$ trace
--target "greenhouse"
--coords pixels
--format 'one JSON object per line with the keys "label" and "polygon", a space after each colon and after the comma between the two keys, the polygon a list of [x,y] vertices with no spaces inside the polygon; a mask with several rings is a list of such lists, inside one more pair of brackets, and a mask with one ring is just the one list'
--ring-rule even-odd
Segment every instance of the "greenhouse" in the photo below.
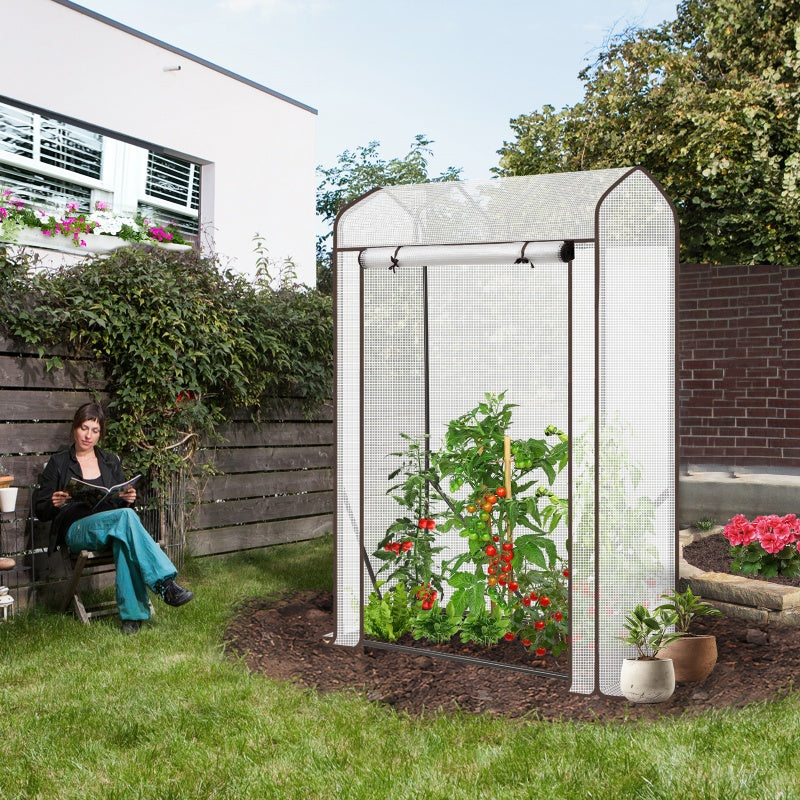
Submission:
{"label": "greenhouse", "polygon": [[639,167],[584,172],[388,187],[364,195],[341,212],[335,225],[337,472],[335,582],[336,644],[406,648],[566,678],[571,692],[619,695],[620,664],[630,650],[620,640],[624,615],[640,603],[654,607],[675,586],[677,565],[676,308],[678,226],[674,207],[654,179]]}

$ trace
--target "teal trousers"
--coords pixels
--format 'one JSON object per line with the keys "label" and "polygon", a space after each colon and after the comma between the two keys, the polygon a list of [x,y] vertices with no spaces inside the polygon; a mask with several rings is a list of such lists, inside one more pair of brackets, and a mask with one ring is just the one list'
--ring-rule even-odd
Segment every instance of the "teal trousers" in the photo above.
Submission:
{"label": "teal trousers", "polygon": [[137,514],[130,507],[93,514],[73,523],[67,531],[66,542],[71,551],[77,552],[83,549],[100,550],[111,547],[116,567],[116,597],[121,620],[147,620],[150,616],[148,588],[155,591],[166,581],[175,577],[177,573],[176,568],[142,525]]}

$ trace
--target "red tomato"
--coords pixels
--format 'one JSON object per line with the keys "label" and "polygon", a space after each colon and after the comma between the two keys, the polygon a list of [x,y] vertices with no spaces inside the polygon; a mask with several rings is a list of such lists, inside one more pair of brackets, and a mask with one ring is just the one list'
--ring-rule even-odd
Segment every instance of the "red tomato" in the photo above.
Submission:
{"label": "red tomato", "polygon": [[406,552],[413,548],[413,541],[408,540],[403,542],[402,542],[401,546],[402,552]]}
{"label": "red tomato", "polygon": [[498,487],[495,493],[498,498],[505,498],[507,495],[507,491],[505,487]]}
{"label": "red tomato", "polygon": [[511,592],[515,592],[517,591],[519,586],[518,582],[514,581],[510,581],[508,584],[508,587]]}
{"label": "red tomato", "polygon": [[492,494],[493,495],[488,495],[486,498],[486,502],[492,505],[496,504],[498,499],[496,495]]}
{"label": "red tomato", "polygon": [[426,528],[430,530],[431,530],[435,529],[436,525],[436,524],[435,520],[428,518],[426,521]]}
{"label": "red tomato", "polygon": [[549,605],[551,601],[550,600],[547,596],[542,596],[539,600],[541,606],[545,607]]}
{"label": "red tomato", "polygon": [[553,617],[556,622],[560,622],[563,618],[563,616],[561,612],[556,612],[553,616]]}
{"label": "red tomato", "polygon": [[562,573],[565,578],[568,578],[569,576],[569,571],[568,569],[564,569]]}
{"label": "red tomato", "polygon": [[513,544],[510,542],[504,542],[502,545],[502,549],[507,552],[512,551],[513,551]]}
{"label": "red tomato", "polygon": [[425,529],[427,526],[427,522],[426,518],[420,518],[417,524],[417,527],[421,529]]}
{"label": "red tomato", "polygon": [[504,634],[504,638],[508,641],[512,641],[515,639],[515,635],[513,632],[509,631]]}
{"label": "red tomato", "polygon": [[545,648],[541,647],[538,647],[536,651],[536,655],[538,656],[542,656],[546,655],[547,652]]}
{"label": "red tomato", "polygon": [[539,620],[535,622],[535,628],[538,630],[543,630],[545,627],[545,622],[543,621]]}
{"label": "red tomato", "polygon": [[485,549],[486,555],[490,557],[494,557],[497,553],[497,552],[496,548],[492,545],[488,545]]}
{"label": "red tomato", "polygon": [[523,638],[521,641],[523,645],[523,646],[528,647],[531,645],[531,640],[527,639],[528,638]]}

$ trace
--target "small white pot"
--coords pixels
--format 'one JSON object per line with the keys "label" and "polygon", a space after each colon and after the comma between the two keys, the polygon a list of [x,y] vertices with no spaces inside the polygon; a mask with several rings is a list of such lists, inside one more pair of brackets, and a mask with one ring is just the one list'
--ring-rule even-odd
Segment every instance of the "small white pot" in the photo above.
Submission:
{"label": "small white pot", "polygon": [[5,488],[0,488],[0,511],[7,513],[15,512],[18,488],[16,487],[7,487]]}
{"label": "small white pot", "polygon": [[620,676],[620,687],[623,694],[629,701],[637,703],[655,703],[667,701],[673,694],[675,687],[675,676],[673,663],[671,659],[629,659],[625,658],[622,664]]}

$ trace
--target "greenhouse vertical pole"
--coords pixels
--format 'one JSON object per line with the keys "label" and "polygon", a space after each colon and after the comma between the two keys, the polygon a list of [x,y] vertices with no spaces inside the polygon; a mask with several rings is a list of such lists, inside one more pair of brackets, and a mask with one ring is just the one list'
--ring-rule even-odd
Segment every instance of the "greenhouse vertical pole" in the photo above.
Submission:
{"label": "greenhouse vertical pole", "polygon": [[[573,604],[572,600],[574,539],[573,538],[573,518],[574,514],[573,497],[573,480],[574,476],[573,461],[573,259],[567,263],[567,370],[568,374],[567,399],[568,408],[567,412],[568,456],[567,468],[568,472],[568,493],[567,540],[568,544],[567,559],[569,575],[567,580],[568,604],[568,633],[570,645],[574,642],[573,631]],[[569,670],[570,682],[572,685],[573,667],[573,661],[571,656]]]}
{"label": "greenhouse vertical pole", "polygon": [[359,639],[363,647],[364,629],[364,576],[365,566],[368,562],[364,541],[365,505],[365,477],[364,473],[365,453],[365,424],[364,420],[365,374],[364,356],[365,352],[365,270],[359,266],[358,272],[359,278],[359,299],[360,319],[359,342],[359,487],[359,553],[360,567],[358,571],[359,579]]}
{"label": "greenhouse vertical pole", "polygon": [[[430,450],[430,367],[429,338],[429,307],[428,284],[428,267],[423,265],[422,270],[423,327],[423,364],[424,374],[423,379],[424,401],[424,424],[425,446],[425,465],[426,473],[430,466],[429,454]],[[430,500],[430,487],[426,482],[426,505]]]}
{"label": "greenhouse vertical pole", "polygon": [[594,537],[594,651],[594,686],[593,693],[598,693],[600,689],[599,681],[600,673],[600,627],[598,610],[600,606],[600,544],[599,540],[600,526],[600,374],[601,348],[601,290],[600,286],[601,266],[599,227],[599,203],[596,212],[594,255],[595,262],[594,291],[595,300],[594,321],[594,452],[593,456],[594,466],[594,517],[593,521]]}

